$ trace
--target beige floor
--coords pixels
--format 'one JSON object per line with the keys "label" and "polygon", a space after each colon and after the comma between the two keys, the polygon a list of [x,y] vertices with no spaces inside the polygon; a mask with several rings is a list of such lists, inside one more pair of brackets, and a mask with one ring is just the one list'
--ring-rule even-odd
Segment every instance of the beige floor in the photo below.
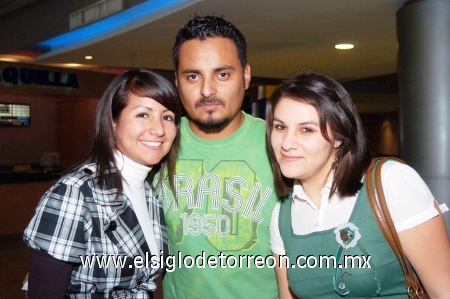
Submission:
{"label": "beige floor", "polygon": [[[24,299],[24,294],[21,290],[21,283],[28,270],[29,254],[29,250],[22,241],[21,235],[0,236],[0,299]],[[158,290],[154,296],[154,299],[163,299],[161,281],[158,279]]]}

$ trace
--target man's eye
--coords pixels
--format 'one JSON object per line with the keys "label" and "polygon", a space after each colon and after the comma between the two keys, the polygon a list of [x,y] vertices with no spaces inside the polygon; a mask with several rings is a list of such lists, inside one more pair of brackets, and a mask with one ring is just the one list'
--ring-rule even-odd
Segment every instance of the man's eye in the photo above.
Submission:
{"label": "man's eye", "polygon": [[218,77],[219,75],[219,78],[225,78],[229,77],[229,74],[224,72],[223,73],[219,73]]}

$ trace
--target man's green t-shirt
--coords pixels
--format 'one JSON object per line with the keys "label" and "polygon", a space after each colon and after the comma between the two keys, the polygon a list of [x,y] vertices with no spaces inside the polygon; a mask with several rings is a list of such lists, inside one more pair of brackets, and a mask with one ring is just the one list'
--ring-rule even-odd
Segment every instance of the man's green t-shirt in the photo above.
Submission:
{"label": "man's green t-shirt", "polygon": [[178,157],[174,181],[177,195],[175,199],[165,177],[163,190],[157,189],[159,198],[163,204],[166,219],[171,257],[166,262],[167,273],[164,278],[164,299],[203,298],[277,298],[277,285],[269,241],[269,226],[271,214],[277,198],[274,188],[273,179],[265,144],[265,122],[244,113],[245,121],[238,131],[226,138],[219,140],[205,140],[194,135],[188,126],[187,119],[183,118],[181,122],[181,150]]}

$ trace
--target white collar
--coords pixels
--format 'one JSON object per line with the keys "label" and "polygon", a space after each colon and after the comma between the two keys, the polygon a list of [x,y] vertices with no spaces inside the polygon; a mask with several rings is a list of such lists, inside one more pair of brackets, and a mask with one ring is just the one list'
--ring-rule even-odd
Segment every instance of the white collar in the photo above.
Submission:
{"label": "white collar", "polygon": [[[294,183],[293,190],[293,194],[292,199],[294,200],[303,201],[307,201],[305,202],[311,201],[304,191],[303,186],[299,183]],[[332,172],[328,177],[327,181],[324,186],[321,192],[321,198],[329,198],[329,195],[334,176]]]}
{"label": "white collar", "polygon": [[114,155],[119,172],[120,171],[124,181],[130,186],[136,188],[142,188],[147,177],[149,172],[153,168],[135,162],[123,154],[119,150],[115,150]]}

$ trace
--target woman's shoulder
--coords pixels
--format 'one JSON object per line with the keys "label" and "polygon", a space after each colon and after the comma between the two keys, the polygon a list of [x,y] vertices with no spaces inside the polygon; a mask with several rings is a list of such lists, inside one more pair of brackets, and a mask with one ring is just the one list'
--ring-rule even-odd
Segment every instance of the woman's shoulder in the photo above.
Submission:
{"label": "woman's shoulder", "polygon": [[64,175],[48,190],[44,196],[46,198],[57,198],[58,200],[77,204],[78,205],[92,204],[109,205],[117,205],[123,202],[120,200],[115,201],[118,188],[111,174],[106,176],[107,181],[106,186],[101,186],[98,181],[97,168],[96,163],[89,163],[87,164],[81,165]]}
{"label": "woman's shoulder", "polygon": [[398,232],[418,225],[437,215],[437,211],[434,207],[434,197],[426,183],[417,172],[409,165],[390,160],[382,165],[381,174],[381,178],[386,201],[395,225]]}
{"label": "woman's shoulder", "polygon": [[382,165],[381,172],[382,179],[385,180],[393,179],[401,177],[408,180],[422,180],[420,176],[416,170],[409,165],[393,159],[388,160]]}
{"label": "woman's shoulder", "polygon": [[65,174],[59,179],[58,184],[67,185],[69,185],[75,187],[80,187],[86,183],[88,181],[93,180],[96,176],[96,164],[94,163],[87,163],[89,164],[84,164],[77,167]]}
{"label": "woman's shoulder", "polygon": [[427,197],[433,197],[428,187],[423,179],[415,169],[408,165],[394,160],[389,160],[382,165],[381,172],[381,178],[384,189],[389,193],[406,193],[417,196],[420,194]]}

